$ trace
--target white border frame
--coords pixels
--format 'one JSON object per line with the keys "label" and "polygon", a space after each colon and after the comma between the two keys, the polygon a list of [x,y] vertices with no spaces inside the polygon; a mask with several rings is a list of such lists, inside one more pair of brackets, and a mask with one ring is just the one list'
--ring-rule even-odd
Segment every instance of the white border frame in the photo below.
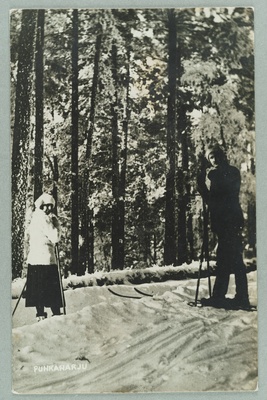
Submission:
{"label": "white border frame", "polygon": [[[10,286],[11,278],[11,185],[9,103],[10,99],[9,76],[9,11],[13,8],[145,8],[214,7],[231,7],[235,6],[254,7],[255,15],[255,62],[256,70],[255,81],[256,103],[256,168],[257,190],[257,237],[258,283],[259,305],[258,309],[259,327],[259,386],[258,391],[245,393],[211,392],[151,394],[119,394],[120,400],[127,400],[130,395],[132,400],[145,400],[149,398],[155,400],[173,400],[178,398],[182,400],[204,400],[208,399],[223,400],[265,400],[267,391],[267,305],[267,253],[267,199],[266,159],[267,149],[267,135],[265,131],[267,126],[267,98],[266,94],[267,86],[267,26],[266,22],[267,8],[267,0],[260,0],[242,1],[242,5],[236,1],[226,0],[219,4],[217,0],[202,1],[197,0],[87,0],[0,0],[0,55],[0,92],[1,96],[0,107],[1,134],[0,157],[0,197],[1,201],[0,214],[0,245],[1,251],[0,278],[0,292],[1,296],[0,309],[1,313],[0,336],[0,396],[6,400],[14,399],[19,400],[52,399],[47,395],[16,395],[11,392],[11,303],[11,290]],[[117,394],[90,395],[91,400],[110,400],[118,398]],[[56,395],[62,398],[74,396],[76,400],[84,399],[85,395]]]}

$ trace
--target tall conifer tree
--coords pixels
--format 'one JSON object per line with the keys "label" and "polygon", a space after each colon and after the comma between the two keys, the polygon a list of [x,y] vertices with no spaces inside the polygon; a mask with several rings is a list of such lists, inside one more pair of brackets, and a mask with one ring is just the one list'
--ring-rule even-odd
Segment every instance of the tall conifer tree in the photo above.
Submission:
{"label": "tall conifer tree", "polygon": [[30,115],[32,92],[32,79],[34,60],[36,22],[37,10],[23,10],[22,13],[20,39],[19,37],[17,76],[13,141],[12,154],[12,262],[13,276],[18,276],[22,268],[24,256],[24,229],[26,208],[27,190],[30,129]]}

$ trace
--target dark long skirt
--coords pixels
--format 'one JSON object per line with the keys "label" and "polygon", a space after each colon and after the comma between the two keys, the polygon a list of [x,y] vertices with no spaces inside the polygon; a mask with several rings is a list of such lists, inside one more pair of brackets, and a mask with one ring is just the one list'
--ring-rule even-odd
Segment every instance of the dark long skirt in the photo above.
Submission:
{"label": "dark long skirt", "polygon": [[41,306],[50,307],[62,307],[62,300],[59,277],[57,265],[28,265],[27,279],[26,292],[26,301],[25,303],[26,307],[43,307]]}

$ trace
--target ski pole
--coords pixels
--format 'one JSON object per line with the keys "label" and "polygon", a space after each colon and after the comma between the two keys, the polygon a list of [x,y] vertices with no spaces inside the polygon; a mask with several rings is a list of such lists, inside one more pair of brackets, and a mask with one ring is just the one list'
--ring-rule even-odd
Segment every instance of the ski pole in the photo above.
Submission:
{"label": "ski pole", "polygon": [[204,236],[203,239],[201,250],[199,266],[198,276],[196,292],[195,297],[195,306],[197,306],[198,297],[199,291],[200,282],[201,274],[204,252]]}
{"label": "ski pole", "polygon": [[58,247],[57,243],[55,247],[56,253],[57,262],[58,270],[59,280],[60,286],[61,296],[63,308],[63,312],[65,316],[66,314],[66,305],[64,293],[63,289],[61,273],[60,272],[60,265],[59,256]]}
{"label": "ski pole", "polygon": [[207,264],[208,279],[209,293],[210,298],[211,296],[211,282],[210,273],[209,256],[208,235],[208,212],[210,212],[206,209],[206,205],[203,199],[203,223],[204,227],[203,232],[203,239],[201,251],[199,267],[198,276],[197,286],[195,298],[195,306],[197,305],[199,290],[201,275],[202,266],[204,258],[205,257]]}
{"label": "ski pole", "polygon": [[14,315],[19,303],[24,292],[26,287],[27,281],[27,279],[24,285],[20,295],[14,309],[12,313],[12,317]]}
{"label": "ski pole", "polygon": [[208,227],[208,223],[209,209],[207,208],[205,203],[203,199],[203,209],[204,229],[204,238],[205,245],[204,249],[205,257],[207,264],[208,281],[209,293],[210,298],[211,296],[211,276],[210,272],[209,253],[209,242]]}

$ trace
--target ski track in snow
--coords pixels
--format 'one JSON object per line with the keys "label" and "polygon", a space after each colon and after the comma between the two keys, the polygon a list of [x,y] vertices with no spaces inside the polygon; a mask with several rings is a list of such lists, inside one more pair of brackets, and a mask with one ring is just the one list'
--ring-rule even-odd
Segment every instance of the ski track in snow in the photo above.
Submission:
{"label": "ski track in snow", "polygon": [[[109,292],[106,287],[91,287],[65,291],[67,315],[49,318],[39,323],[35,322],[35,312],[33,308],[26,309],[22,299],[13,319],[13,390],[18,393],[38,394],[67,393],[101,393],[195,391],[216,391],[255,390],[257,386],[257,312],[235,311],[210,308],[189,307],[188,302],[194,300],[196,280],[145,284],[138,286],[149,293],[155,293],[153,297],[143,297],[139,299],[118,298]],[[34,366],[72,364],[82,363],[86,369],[67,371],[50,371],[34,372]],[[251,301],[256,302],[256,272],[248,274]],[[135,293],[133,286],[121,286],[113,285],[113,289],[122,293]],[[207,280],[202,278],[199,297],[208,296]],[[234,281],[231,276],[230,295],[234,295]]]}

